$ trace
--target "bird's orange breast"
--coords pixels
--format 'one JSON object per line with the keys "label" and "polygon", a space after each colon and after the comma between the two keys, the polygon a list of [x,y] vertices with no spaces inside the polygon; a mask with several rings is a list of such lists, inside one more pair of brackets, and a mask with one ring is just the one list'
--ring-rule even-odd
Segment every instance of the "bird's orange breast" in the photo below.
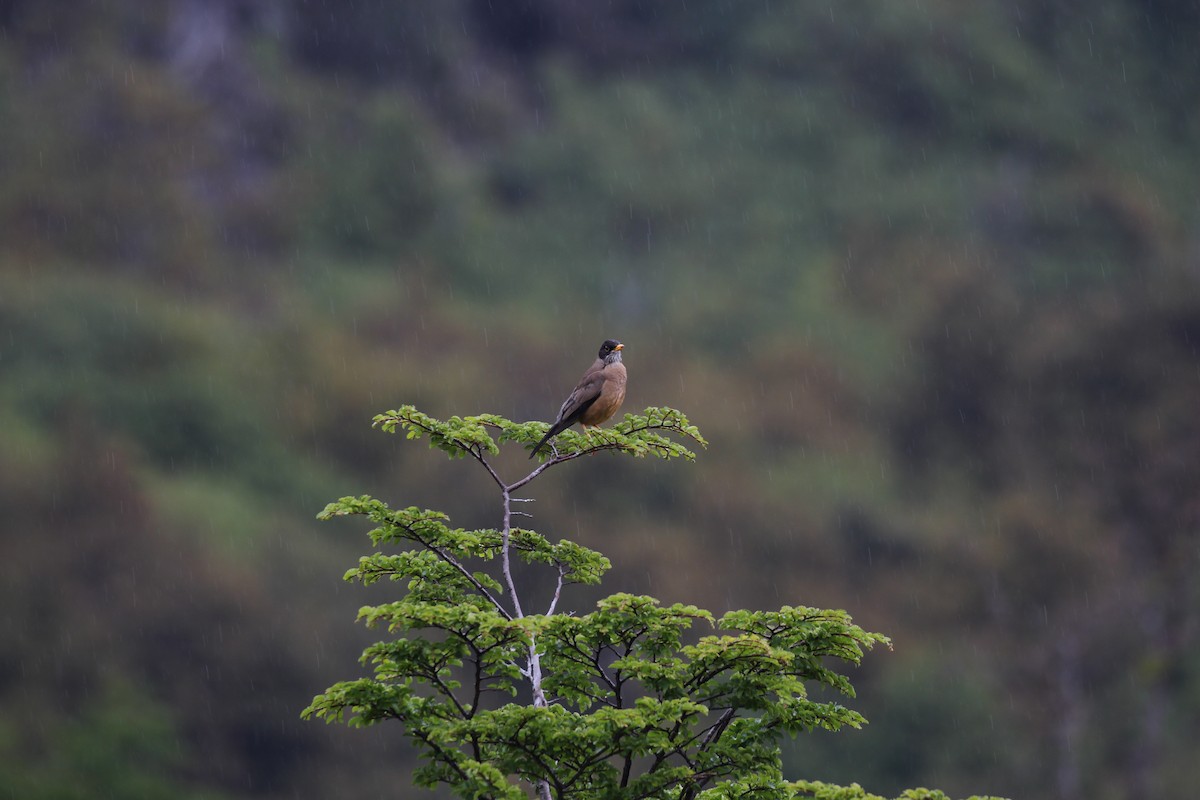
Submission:
{"label": "bird's orange breast", "polygon": [[579,418],[581,424],[589,426],[599,425],[608,420],[617,412],[623,403],[625,395],[627,373],[623,364],[617,363],[607,366],[604,370],[604,381],[599,395],[596,399]]}

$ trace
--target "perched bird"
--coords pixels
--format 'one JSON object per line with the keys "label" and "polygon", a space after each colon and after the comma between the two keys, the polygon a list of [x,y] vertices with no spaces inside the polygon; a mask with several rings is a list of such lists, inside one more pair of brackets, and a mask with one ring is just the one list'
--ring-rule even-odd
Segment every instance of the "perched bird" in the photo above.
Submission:
{"label": "perched bird", "polygon": [[531,452],[530,459],[554,436],[578,422],[586,429],[590,426],[597,426],[611,418],[621,406],[625,397],[627,374],[621,355],[624,344],[611,339],[604,341],[600,348],[597,359],[585,373],[562,405],[557,417],[546,434]]}

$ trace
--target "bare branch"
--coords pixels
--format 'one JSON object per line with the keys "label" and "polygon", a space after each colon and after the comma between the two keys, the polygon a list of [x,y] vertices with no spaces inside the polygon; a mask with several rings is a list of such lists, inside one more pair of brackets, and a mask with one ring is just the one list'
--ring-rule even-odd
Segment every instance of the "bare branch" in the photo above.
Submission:
{"label": "bare branch", "polygon": [[503,490],[508,490],[505,483],[483,455],[482,451],[476,446],[469,446],[464,448],[476,461],[482,465],[492,478],[495,483]]}
{"label": "bare branch", "polygon": [[514,608],[515,616],[520,619],[524,616],[511,571],[510,546],[511,532],[511,519],[512,515],[511,506],[510,490],[501,483],[503,502],[502,549],[502,569]]}
{"label": "bare branch", "polygon": [[555,458],[542,463],[525,477],[512,484],[505,487],[508,492],[513,492],[529,483],[548,468],[560,462]]}
{"label": "bare branch", "polygon": [[554,614],[561,595],[562,590],[567,569],[567,565],[560,562],[557,566],[558,568],[558,575],[556,583],[556,587],[551,601],[546,614],[548,617]]}

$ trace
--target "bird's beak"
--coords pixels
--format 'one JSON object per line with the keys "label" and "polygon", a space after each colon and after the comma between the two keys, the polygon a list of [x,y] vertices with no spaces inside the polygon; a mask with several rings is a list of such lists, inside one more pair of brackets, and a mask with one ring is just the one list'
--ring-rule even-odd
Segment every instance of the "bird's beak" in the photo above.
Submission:
{"label": "bird's beak", "polygon": [[619,351],[624,349],[624,344],[617,344],[614,349],[614,350]]}

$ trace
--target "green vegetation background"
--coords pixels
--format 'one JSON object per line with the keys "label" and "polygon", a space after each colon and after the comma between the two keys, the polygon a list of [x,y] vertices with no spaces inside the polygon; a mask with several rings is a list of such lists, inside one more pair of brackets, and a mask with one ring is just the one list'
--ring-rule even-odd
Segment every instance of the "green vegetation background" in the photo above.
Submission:
{"label": "green vegetation background", "polygon": [[1188,0],[1014,0],[803,3],[711,0],[421,0],[412,2],[3,0],[0,10],[0,785],[10,798],[407,796],[410,761],[394,733],[301,724],[297,713],[328,683],[357,674],[354,611],[374,596],[339,580],[366,544],[362,531],[312,521],[328,499],[358,493],[451,511],[456,525],[493,525],[487,492],[454,464],[369,429],[371,414],[408,401],[437,416],[491,411],[517,419],[548,419],[603,337],[626,341],[631,405],[683,408],[713,444],[694,467],[595,459],[543,482],[533,525],[602,550],[616,564],[605,586],[721,610],[800,603],[844,609],[897,643],[852,675],[870,726],[861,732],[803,737],[784,755],[796,777],[853,781],[887,794],[912,784],[1033,799],[1184,797],[1195,784],[1200,715],[1197,573],[1200,539],[1200,9]]}

